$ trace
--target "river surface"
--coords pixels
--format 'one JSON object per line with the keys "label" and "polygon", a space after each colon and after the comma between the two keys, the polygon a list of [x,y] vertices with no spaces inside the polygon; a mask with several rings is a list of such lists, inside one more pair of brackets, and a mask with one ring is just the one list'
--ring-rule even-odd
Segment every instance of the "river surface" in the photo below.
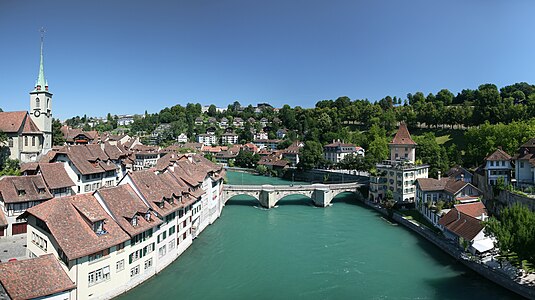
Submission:
{"label": "river surface", "polygon": [[[255,199],[237,195],[227,203],[220,218],[197,238],[189,249],[171,265],[150,280],[120,297],[120,299],[338,299],[517,299],[516,295],[494,284],[461,265],[425,240],[401,226],[395,226],[384,220],[379,214],[357,202],[354,195],[348,193],[337,196],[332,206],[325,208],[314,207],[311,200],[302,196],[289,196],[281,200],[275,209],[264,210]],[[239,173],[228,172],[228,184],[254,184],[289,184],[284,180]]]}

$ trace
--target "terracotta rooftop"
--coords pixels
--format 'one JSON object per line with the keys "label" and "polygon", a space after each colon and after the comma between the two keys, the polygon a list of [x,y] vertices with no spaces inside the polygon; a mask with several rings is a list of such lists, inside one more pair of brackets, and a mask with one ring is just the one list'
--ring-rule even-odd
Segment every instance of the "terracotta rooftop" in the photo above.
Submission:
{"label": "terracotta rooftop", "polygon": [[54,159],[57,159],[57,156],[62,154],[66,155],[80,173],[84,175],[93,174],[116,170],[116,165],[110,161],[110,159],[102,149],[99,144],[93,144],[89,145],[78,145],[66,146],[54,153]]}
{"label": "terracotta rooftop", "polygon": [[445,227],[450,231],[468,241],[473,240],[484,228],[482,221],[468,215],[459,211],[454,207],[445,215],[439,220],[439,224]]}
{"label": "terracotta rooftop", "polygon": [[0,263],[0,282],[5,289],[7,293],[12,300],[32,299],[43,297],[62,292],[73,290],[76,286],[65,272],[58,261],[53,254],[47,254],[36,258],[10,262]]}
{"label": "terracotta rooftop", "polygon": [[28,114],[26,111],[17,111],[13,112],[0,112],[0,131],[7,133],[14,133],[19,131],[23,125],[24,121]]}
{"label": "terracotta rooftop", "polygon": [[37,126],[29,116],[27,114],[26,120],[24,124],[23,133],[32,134],[40,134],[42,133]]}
{"label": "terracotta rooftop", "polygon": [[68,175],[64,165],[62,162],[57,162],[55,163],[39,163],[39,168],[45,182],[50,189],[55,189],[71,187],[76,185]]}
{"label": "terracotta rooftop", "polygon": [[147,201],[153,210],[157,212],[161,216],[165,216],[177,210],[182,207],[178,201],[182,195],[182,191],[180,190],[171,188],[168,181],[163,181],[161,177],[148,170],[143,170],[130,173],[128,173],[134,185],[139,191],[141,194]]}
{"label": "terracotta rooftop", "polygon": [[416,144],[412,139],[405,123],[400,123],[399,129],[398,130],[395,136],[390,144],[399,145],[416,145]]}
{"label": "terracotta rooftop", "polygon": [[488,215],[488,213],[485,206],[482,202],[478,201],[476,202],[469,203],[463,204],[458,204],[454,206],[458,211],[474,218],[480,218],[483,214]]}
{"label": "terracotta rooftop", "polygon": [[499,148],[498,149],[489,155],[485,158],[485,161],[499,161],[504,160],[506,161],[511,160],[511,156],[506,153],[506,152]]}
{"label": "terracotta rooftop", "polygon": [[[28,213],[45,222],[48,228],[60,247],[70,260],[86,256],[111,247],[127,240],[130,238],[104,210],[93,195],[89,194],[82,194],[73,196],[53,199],[36,206],[30,208],[20,217],[25,217]],[[104,220],[104,224],[105,234],[97,234],[93,229],[90,224],[100,220]]]}
{"label": "terracotta rooftop", "polygon": [[44,201],[53,198],[52,194],[48,190],[43,179],[40,175],[30,175],[28,176],[6,176],[0,179],[0,195],[5,203],[18,203],[34,201]]}
{"label": "terracotta rooftop", "polygon": [[[116,221],[121,227],[125,231],[132,237],[162,223],[162,221],[151,212],[151,210],[135,192],[130,185],[125,184],[115,187],[99,189],[96,193],[100,195],[107,206],[115,218]],[[132,225],[131,221],[133,218],[137,218],[137,226]],[[145,218],[146,213],[150,213],[150,219],[148,222]]]}

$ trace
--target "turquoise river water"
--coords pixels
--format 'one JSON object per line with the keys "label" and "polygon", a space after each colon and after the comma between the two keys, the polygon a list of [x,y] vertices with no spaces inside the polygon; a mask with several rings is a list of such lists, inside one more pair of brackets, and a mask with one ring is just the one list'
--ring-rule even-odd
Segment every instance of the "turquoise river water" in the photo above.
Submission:
{"label": "turquoise river water", "polygon": [[[336,198],[331,207],[319,208],[313,206],[310,199],[300,196],[288,196],[280,201],[277,208],[264,210],[255,199],[244,196],[233,197],[227,204],[220,218],[197,238],[189,249],[171,265],[154,277],[138,287],[123,295],[118,299],[360,299],[516,299],[516,295],[494,284],[461,265],[428,242],[401,226],[395,226],[384,220],[379,214],[357,202],[353,194],[342,194]],[[239,173],[228,172],[228,184],[289,184],[284,180]]]}

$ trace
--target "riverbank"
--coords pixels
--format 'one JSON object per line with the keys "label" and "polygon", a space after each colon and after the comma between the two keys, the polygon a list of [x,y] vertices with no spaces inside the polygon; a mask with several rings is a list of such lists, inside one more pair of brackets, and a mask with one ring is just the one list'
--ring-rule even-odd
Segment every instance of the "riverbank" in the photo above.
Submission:
{"label": "riverbank", "polygon": [[[535,299],[535,287],[531,287],[520,283],[513,279],[499,272],[488,266],[468,259],[465,253],[448,240],[438,235],[430,229],[414,221],[406,219],[406,218],[399,214],[394,212],[392,219],[400,224],[416,233],[442,250],[454,258],[459,262],[487,279],[495,283],[528,299]],[[371,202],[364,200],[363,203],[387,217],[388,215],[387,210]]]}

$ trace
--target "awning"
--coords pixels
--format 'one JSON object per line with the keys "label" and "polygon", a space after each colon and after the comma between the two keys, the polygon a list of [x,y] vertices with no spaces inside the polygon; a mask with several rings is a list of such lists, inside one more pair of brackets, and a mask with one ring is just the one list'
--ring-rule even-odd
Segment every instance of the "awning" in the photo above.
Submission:
{"label": "awning", "polygon": [[474,244],[473,242],[472,247],[476,249],[477,251],[481,253],[485,252],[494,248],[494,244],[492,240],[493,239],[488,238],[486,239],[474,241]]}

